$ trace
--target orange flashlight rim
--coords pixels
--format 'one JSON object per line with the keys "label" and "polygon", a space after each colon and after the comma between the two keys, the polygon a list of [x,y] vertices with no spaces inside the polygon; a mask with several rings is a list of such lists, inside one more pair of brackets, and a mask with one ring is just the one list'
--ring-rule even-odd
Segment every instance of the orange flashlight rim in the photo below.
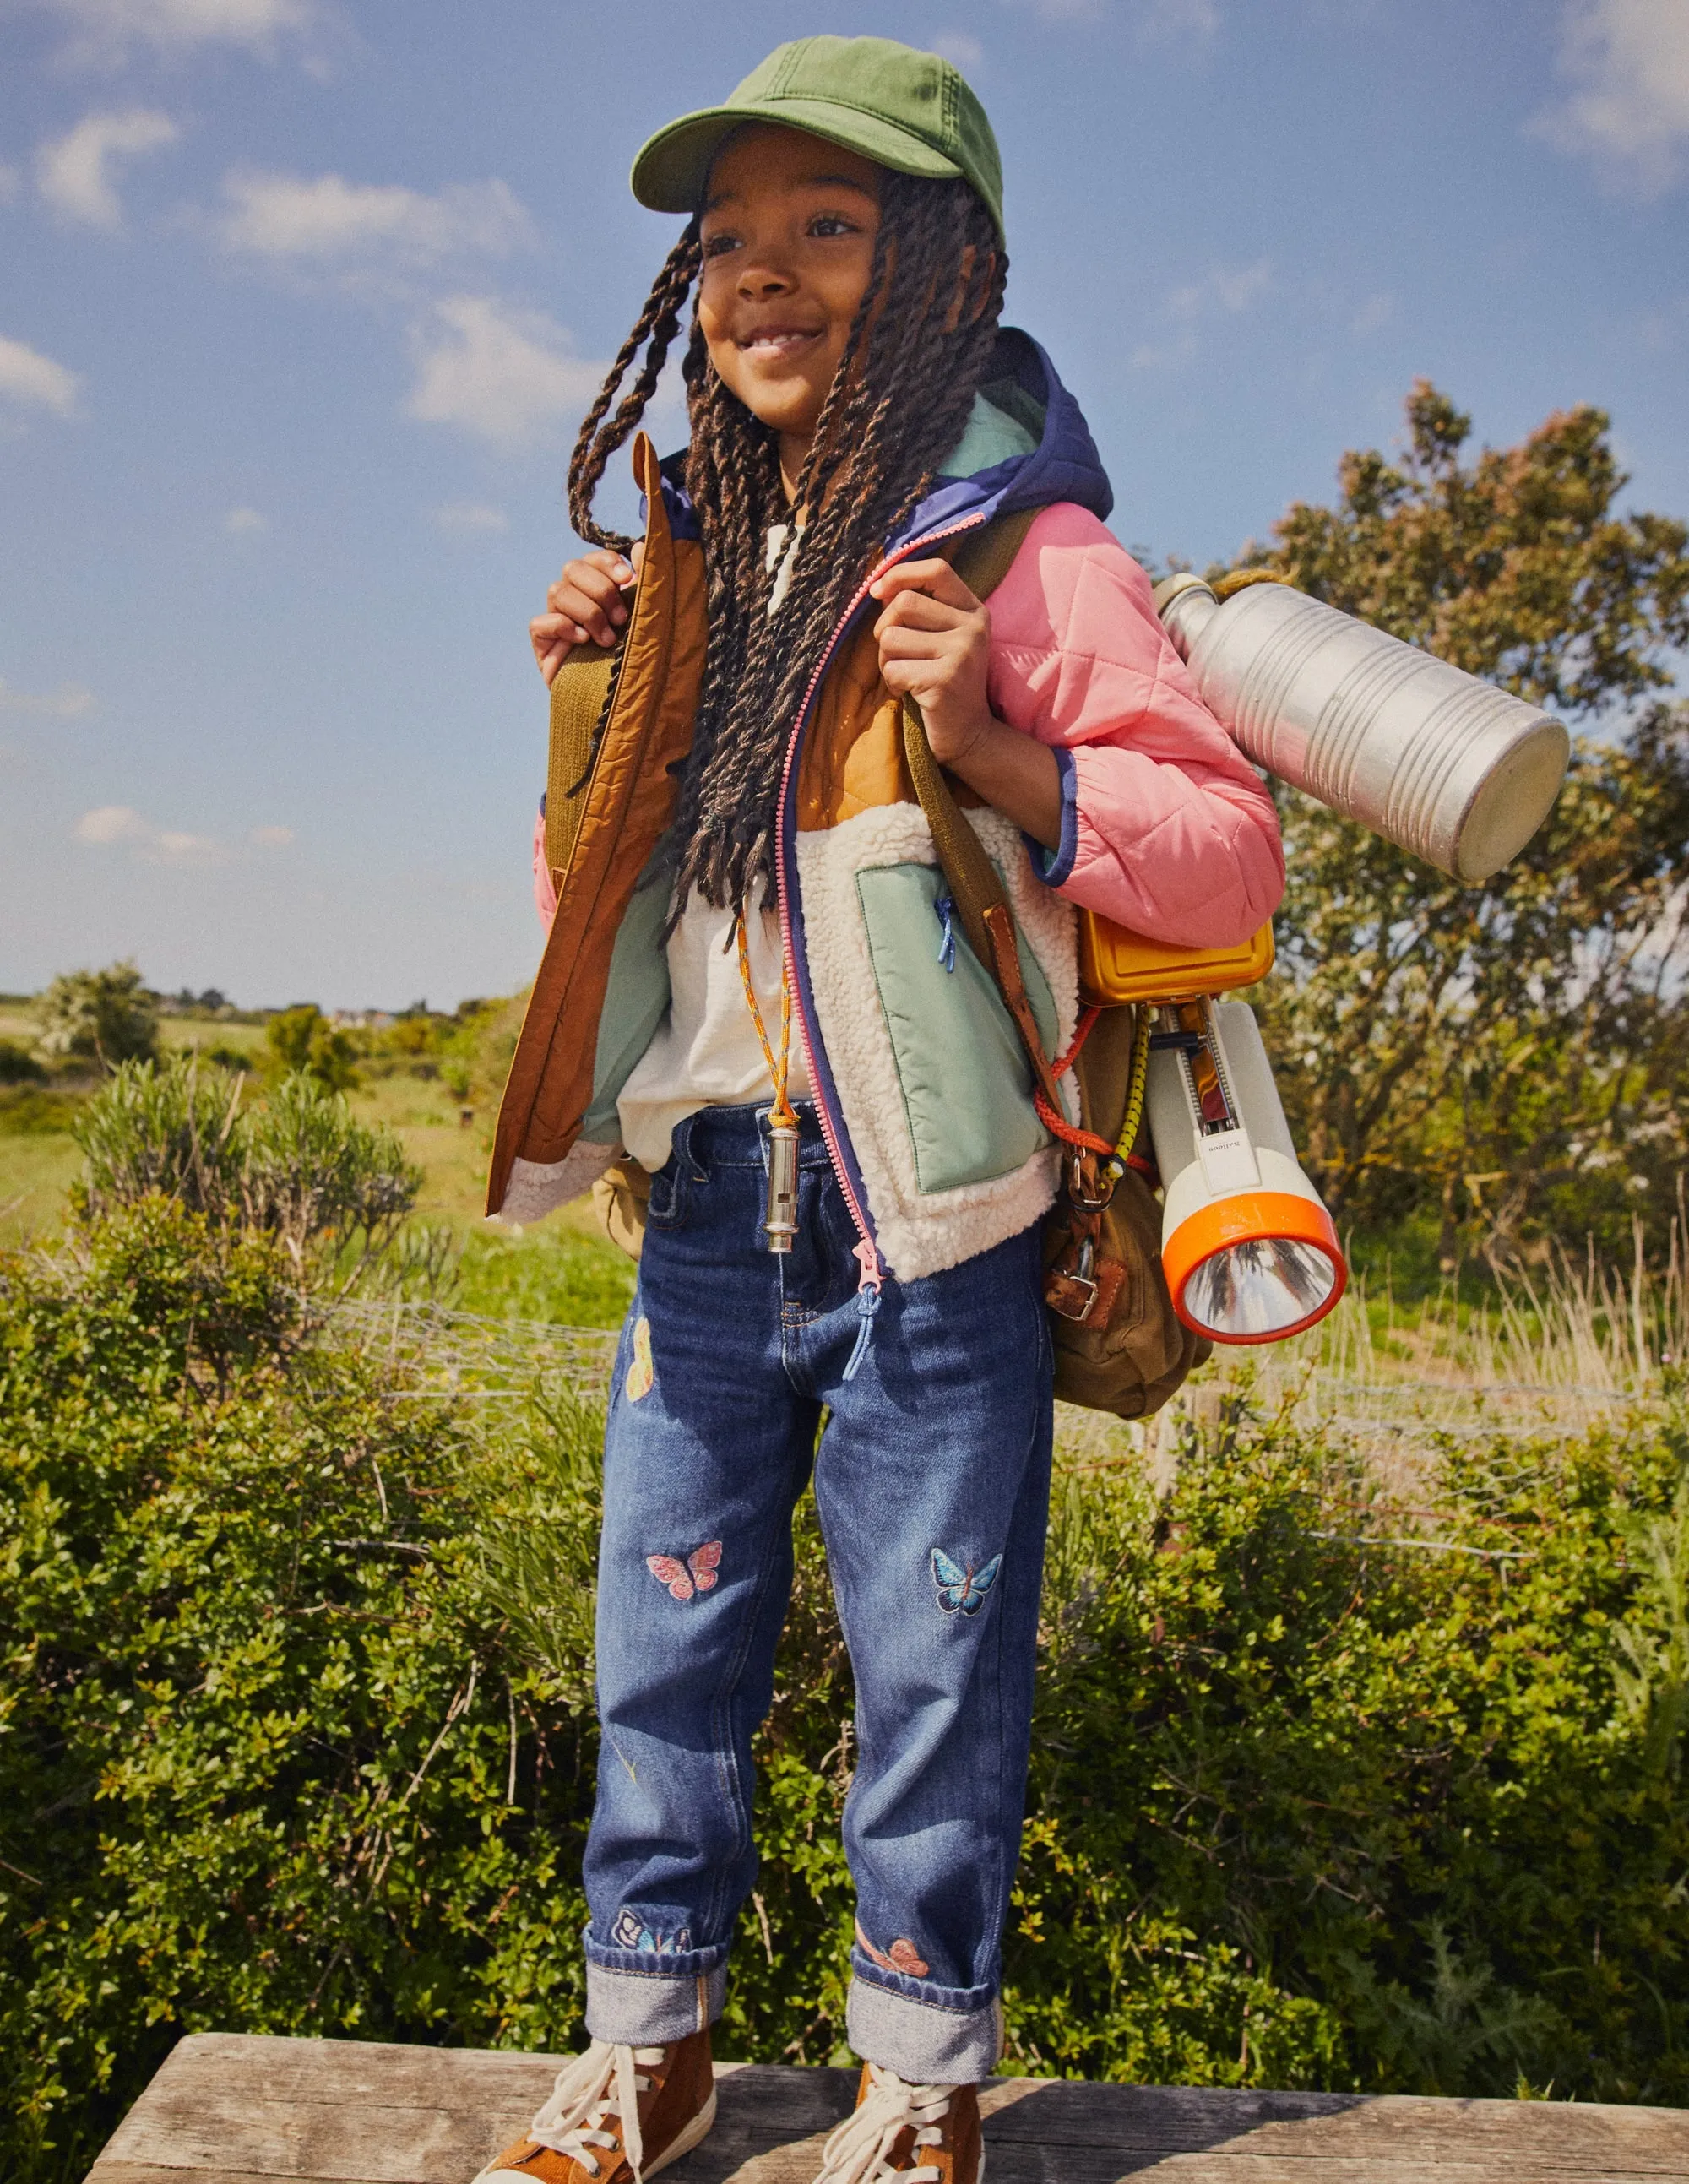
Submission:
{"label": "orange flashlight rim", "polygon": [[[1163,1245],[1162,1262],[1177,1316],[1194,1334],[1234,1347],[1285,1340],[1309,1329],[1332,1311],[1346,1292],[1348,1270],[1333,1220],[1322,1203],[1291,1193],[1256,1190],[1237,1193],[1197,1207],[1180,1223]],[[1185,1288],[1198,1268],[1214,1256],[1240,1244],[1270,1240],[1298,1242],[1320,1251],[1332,1262],[1335,1278],[1331,1290],[1313,1311],[1290,1325],[1266,1333],[1225,1334],[1193,1318],[1184,1305]]]}

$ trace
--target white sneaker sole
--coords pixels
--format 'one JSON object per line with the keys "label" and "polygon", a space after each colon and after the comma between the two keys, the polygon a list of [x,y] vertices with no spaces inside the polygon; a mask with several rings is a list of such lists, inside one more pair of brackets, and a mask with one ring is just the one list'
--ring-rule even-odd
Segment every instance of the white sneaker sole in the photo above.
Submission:
{"label": "white sneaker sole", "polygon": [[[705,2104],[660,2157],[644,2164],[643,2176],[650,2178],[695,2148],[707,2135],[716,2119],[718,2096],[713,2087]],[[532,2172],[496,2169],[482,2171],[474,2184],[534,2184]]]}

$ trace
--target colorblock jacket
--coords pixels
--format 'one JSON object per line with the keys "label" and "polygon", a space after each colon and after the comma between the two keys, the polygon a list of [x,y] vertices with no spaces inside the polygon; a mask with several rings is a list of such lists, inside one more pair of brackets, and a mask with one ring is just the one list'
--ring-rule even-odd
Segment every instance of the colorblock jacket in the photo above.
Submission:
{"label": "colorblock jacket", "polygon": [[[1035,1114],[1025,1055],[993,981],[960,936],[945,950],[944,879],[902,756],[899,704],[880,680],[867,584],[895,560],[945,553],[1000,514],[1039,510],[1012,567],[992,595],[989,694],[994,712],[1056,751],[1063,788],[1061,843],[1054,852],[1028,843],[1003,816],[976,801],[968,816],[1003,876],[1017,923],[1025,978],[1049,1052],[1065,1047],[1079,1017],[1075,905],[1162,940],[1196,946],[1240,941],[1268,921],[1283,890],[1283,864],[1273,805],[1255,772],[1202,704],[1156,615],[1147,577],[1104,526],[1112,498],[1088,428],[1041,348],[1006,330],[986,397],[1034,426],[1019,453],[937,483],[861,588],[827,646],[789,735],[777,840],[778,900],[788,975],[822,1127],[857,1230],[864,1282],[917,1278],[988,1249],[1042,1216],[1056,1193],[1056,1152]],[[663,948],[675,767],[688,751],[705,645],[702,554],[689,504],[642,437],[634,465],[648,505],[645,550],[613,699],[566,870],[549,872],[537,836],[537,893],[551,930],[510,1075],[495,1139],[488,1212],[530,1221],[588,1188],[621,1152],[616,1100],[669,1006]]]}

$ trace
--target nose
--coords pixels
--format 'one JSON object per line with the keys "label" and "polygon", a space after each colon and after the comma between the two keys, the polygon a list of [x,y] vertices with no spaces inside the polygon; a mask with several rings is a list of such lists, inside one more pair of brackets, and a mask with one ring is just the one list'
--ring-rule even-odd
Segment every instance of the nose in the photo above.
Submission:
{"label": "nose", "polygon": [[739,270],[738,292],[748,301],[765,301],[792,291],[797,283],[790,271],[769,257],[765,256],[759,261],[744,263]]}

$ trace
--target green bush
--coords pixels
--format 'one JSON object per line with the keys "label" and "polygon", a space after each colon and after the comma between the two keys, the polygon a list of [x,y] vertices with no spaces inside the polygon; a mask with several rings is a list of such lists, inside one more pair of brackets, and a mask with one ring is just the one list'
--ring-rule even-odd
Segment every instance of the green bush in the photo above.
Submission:
{"label": "green bush", "polygon": [[155,998],[145,987],[135,962],[125,960],[98,972],[80,971],[53,978],[40,1002],[40,1045],[46,1054],[98,1061],[113,1068],[126,1061],[152,1059],[158,1051],[158,1026]]}
{"label": "green bush", "polygon": [[0,1086],[37,1084],[44,1080],[46,1072],[40,1062],[20,1043],[7,1038],[0,1038]]}
{"label": "green bush", "polygon": [[270,1020],[265,1033],[271,1069],[282,1074],[304,1073],[330,1092],[343,1092],[356,1085],[356,1051],[350,1036],[332,1026],[315,1005],[305,1004],[282,1011]]}
{"label": "green bush", "polygon": [[[522,1405],[432,1393],[384,1335],[363,1351],[302,1304],[295,1263],[274,1236],[148,1195],[83,1224],[69,1254],[0,1260],[0,2093],[12,2117],[0,2166],[28,2184],[72,2178],[180,2031],[207,2028],[560,2048],[581,2037],[579,1858],[594,1769],[590,1628],[600,1419],[588,1390]],[[1441,1552],[1403,1546],[1359,1474],[1315,1443],[1241,1412],[1187,1447],[1176,1488],[1157,1506],[1131,1467],[1097,1466],[1060,1482],[1054,1515],[1028,1835],[1006,1961],[1011,2063],[1040,2071],[1201,2082],[1689,2102],[1689,1819],[1681,1774],[1689,1710],[1689,1409],[1678,1395],[1580,1444],[1451,1448],[1424,1492],[1444,1510]],[[824,2062],[840,2048],[852,1899],[837,1833],[852,1759],[851,1692],[811,1503],[802,1505],[794,1606],[761,1749],[761,1874],[742,1924],[722,2053]]]}
{"label": "green bush", "polygon": [[[134,1205],[154,1191],[167,1193],[220,1226],[246,1226],[274,1234],[302,1273],[309,1262],[340,1263],[344,1280],[394,1255],[423,1180],[390,1131],[355,1123],[344,1100],[309,1073],[285,1076],[257,1105],[243,1106],[243,1087],[220,1070],[202,1069],[192,1056],[179,1056],[165,1064],[131,1063],[120,1068],[78,1115],[74,1134],[87,1161],[85,1179],[73,1189],[73,1205],[85,1222]],[[410,1240],[427,1253],[426,1239]]]}
{"label": "green bush", "polygon": [[95,1228],[77,1260],[0,1260],[0,2170],[20,2178],[79,2177],[104,2133],[182,2031],[203,2026],[525,2045],[566,2035],[580,2009],[578,1852],[590,1786],[583,1663],[562,1698],[517,1645],[488,1582],[483,1540],[555,1532],[555,1579],[590,1602],[593,1417],[536,1418],[494,1468],[454,1414],[388,1365],[307,1338],[291,1264],[272,1238],[226,1229],[156,1196]]}

